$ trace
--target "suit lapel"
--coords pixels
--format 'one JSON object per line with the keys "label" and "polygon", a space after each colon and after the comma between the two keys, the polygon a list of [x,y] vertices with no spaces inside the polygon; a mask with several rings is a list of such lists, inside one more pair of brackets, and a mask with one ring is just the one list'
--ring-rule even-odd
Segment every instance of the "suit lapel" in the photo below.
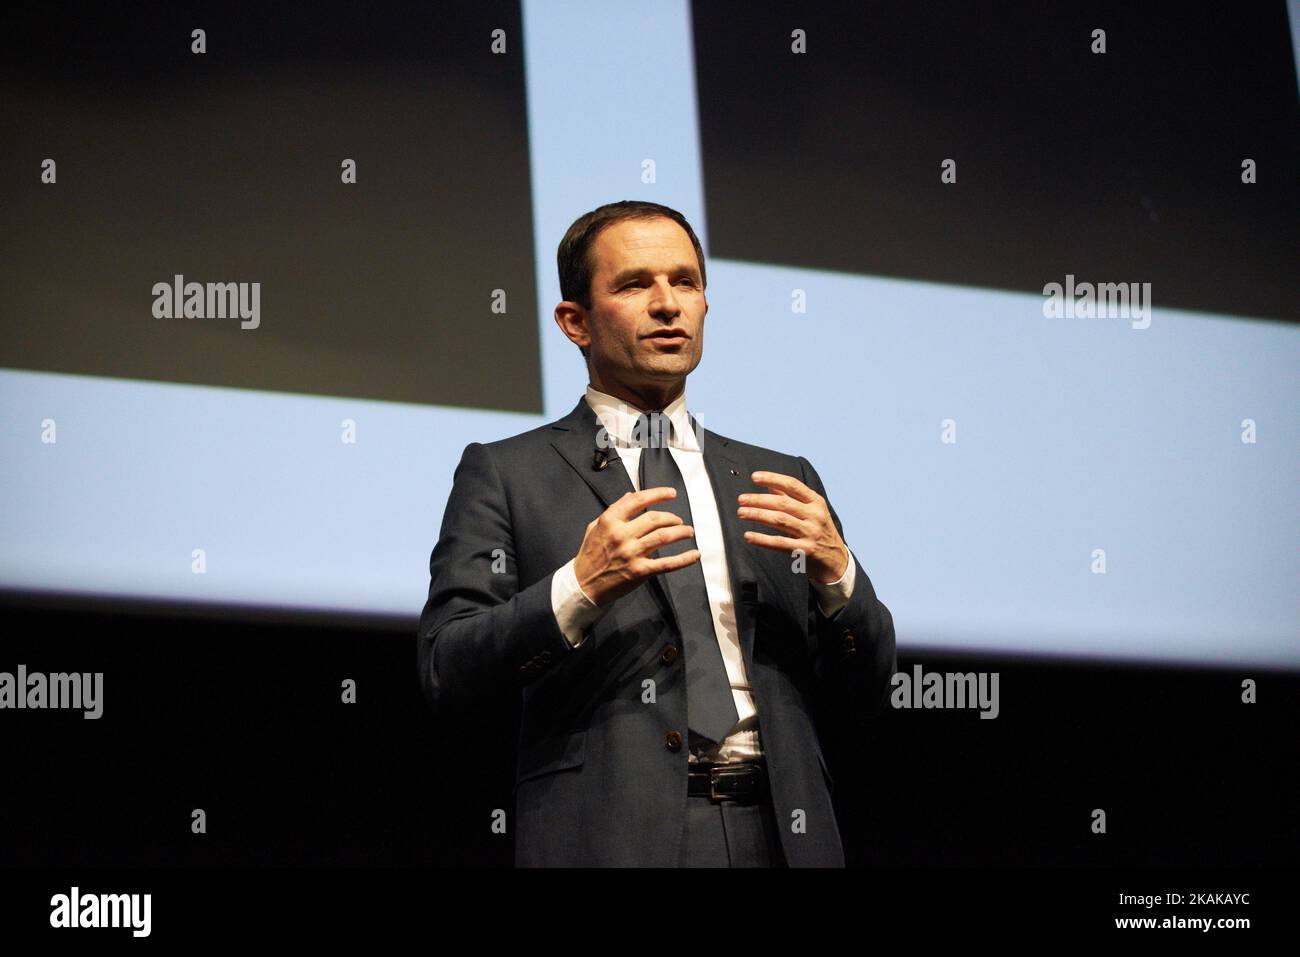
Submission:
{"label": "suit lapel", "polygon": [[610,455],[607,466],[602,469],[595,468],[595,454],[598,447],[598,436],[601,426],[584,396],[568,415],[552,424],[552,444],[608,507],[625,493],[634,492],[634,487],[615,449],[609,448]]}
{"label": "suit lapel", "polygon": [[[726,560],[743,657],[748,672],[752,673],[752,649],[754,630],[753,605],[757,600],[756,578],[748,551],[752,547],[744,541],[742,524],[736,513],[737,497],[741,492],[755,490],[749,476],[754,469],[729,447],[729,439],[697,426],[697,436],[701,446],[706,471],[712,486],[723,535]],[[601,470],[594,467],[600,424],[584,395],[569,414],[552,424],[552,444],[608,508],[625,493],[636,491],[617,452],[611,448],[608,465]],[[651,591],[667,618],[677,627],[674,611],[661,581],[656,575],[650,581]]]}

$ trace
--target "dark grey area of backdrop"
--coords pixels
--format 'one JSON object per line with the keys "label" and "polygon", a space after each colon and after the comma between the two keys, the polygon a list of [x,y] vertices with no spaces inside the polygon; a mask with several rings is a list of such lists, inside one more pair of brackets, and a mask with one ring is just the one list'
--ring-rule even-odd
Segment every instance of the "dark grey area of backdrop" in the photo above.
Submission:
{"label": "dark grey area of backdrop", "polygon": [[[705,201],[713,257],[1040,293],[1049,281],[1149,282],[1156,306],[1298,321],[1295,237],[1300,211],[1300,103],[1285,1],[1210,5],[1164,2],[1010,3],[764,2],[714,0],[693,5]],[[956,184],[940,184],[940,163],[950,157],[958,163]],[[791,54],[791,30],[806,31],[808,54]],[[1093,28],[1106,29],[1107,53],[1089,52]],[[1240,181],[1245,157],[1259,164],[1256,184]]]}
{"label": "dark grey area of backdrop", "polygon": [[[494,0],[470,4],[391,3],[378,12],[364,5],[279,3],[265,7],[197,3],[41,4],[8,11],[0,76],[7,142],[0,158],[0,196],[8,242],[0,267],[7,330],[0,345],[0,365],[25,369],[540,413],[542,406],[520,8],[517,2]],[[155,319],[152,288],[180,274],[189,282],[261,282],[261,325],[243,330],[235,319]],[[57,185],[41,184],[41,161],[57,160]],[[194,28],[206,29],[207,53],[189,52]],[[340,182],[344,158],[357,163],[356,185]],[[508,54],[491,53],[491,33],[505,30]],[[494,289],[505,292],[506,314],[492,312]]]}
{"label": "dark grey area of backdrop", "polygon": [[[0,609],[7,635],[0,670],[104,672],[104,716],[93,721],[65,712],[0,711],[6,786],[0,789],[0,820],[6,820],[0,865],[54,866],[418,864],[457,866],[511,866],[513,836],[491,833],[492,813],[500,807],[512,822],[514,701],[485,701],[472,722],[433,722],[418,692],[415,634],[8,605]],[[1297,723],[1300,712],[1300,675],[1224,669],[1190,670],[904,653],[899,669],[1000,672],[1000,716],[988,721],[973,711],[887,711],[868,737],[850,740],[822,726],[835,780],[835,802],[850,865],[1235,867],[1293,865],[1300,853]],[[1242,678],[1258,680],[1259,703],[1240,702]],[[1108,833],[1090,833],[1093,808],[1106,810]],[[192,809],[205,809],[208,833],[190,833]],[[356,681],[357,703],[341,703],[343,680]]]}

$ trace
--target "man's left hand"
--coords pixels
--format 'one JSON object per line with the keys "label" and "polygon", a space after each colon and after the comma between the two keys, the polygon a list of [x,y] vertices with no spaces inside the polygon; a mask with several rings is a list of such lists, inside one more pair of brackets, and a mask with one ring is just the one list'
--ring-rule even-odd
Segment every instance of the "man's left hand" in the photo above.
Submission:
{"label": "man's left hand", "polygon": [[806,557],[808,574],[818,583],[828,584],[839,580],[848,569],[849,551],[835,525],[825,498],[794,477],[774,472],[756,471],[751,476],[754,483],[773,490],[773,494],[749,493],[738,495],[740,519],[756,522],[783,531],[786,535],[771,535],[750,531],[744,533],[745,540],[751,544],[789,553],[801,548]]}

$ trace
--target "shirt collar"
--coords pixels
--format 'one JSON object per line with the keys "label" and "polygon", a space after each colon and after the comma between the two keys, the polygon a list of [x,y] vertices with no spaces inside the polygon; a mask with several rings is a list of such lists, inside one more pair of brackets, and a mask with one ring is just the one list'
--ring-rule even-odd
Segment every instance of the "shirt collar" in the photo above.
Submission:
{"label": "shirt collar", "polygon": [[[635,447],[636,443],[631,440],[641,411],[623,400],[599,391],[588,385],[585,398],[616,446]],[[685,403],[685,390],[663,410],[662,414],[668,417],[673,426],[672,438],[669,443],[670,447],[691,451],[699,451],[700,447],[692,423],[692,418],[687,411]]]}

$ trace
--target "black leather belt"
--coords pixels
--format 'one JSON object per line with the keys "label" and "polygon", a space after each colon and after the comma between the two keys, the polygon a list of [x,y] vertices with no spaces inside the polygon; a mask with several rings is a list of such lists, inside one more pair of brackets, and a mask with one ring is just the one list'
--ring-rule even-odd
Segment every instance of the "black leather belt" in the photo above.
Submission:
{"label": "black leather belt", "polygon": [[717,764],[701,762],[690,764],[688,774],[688,794],[709,797],[715,800],[731,800],[743,802],[763,801],[767,794],[767,776],[764,760],[755,761],[722,763]]}

